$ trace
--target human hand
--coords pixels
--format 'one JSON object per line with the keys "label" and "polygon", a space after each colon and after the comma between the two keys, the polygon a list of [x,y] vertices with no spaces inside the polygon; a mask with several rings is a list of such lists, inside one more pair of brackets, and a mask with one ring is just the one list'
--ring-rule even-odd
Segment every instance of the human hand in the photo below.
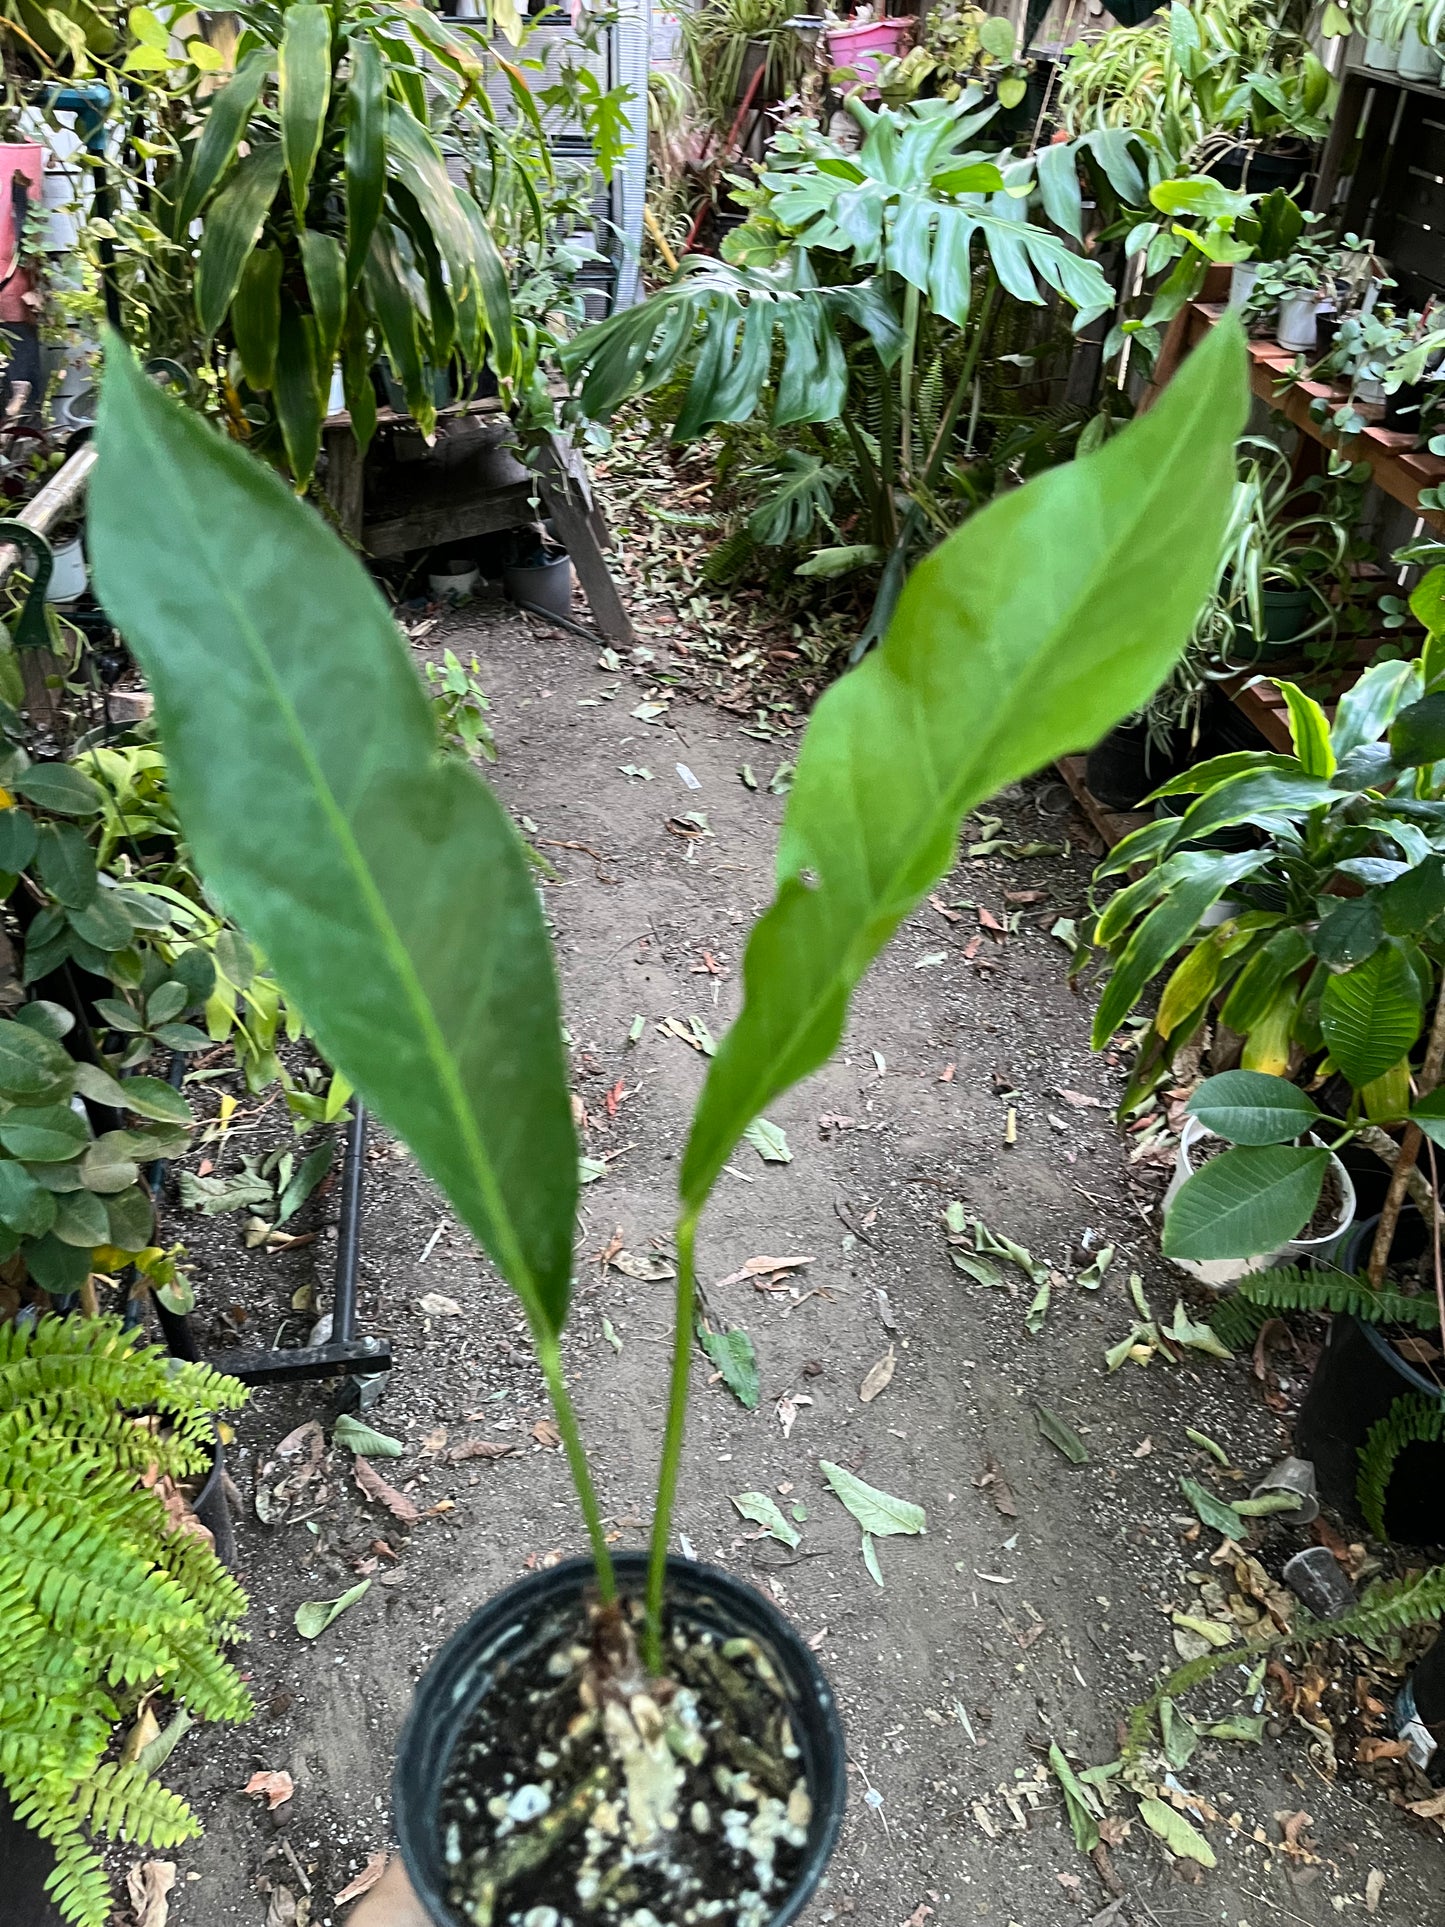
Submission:
{"label": "human hand", "polygon": [[432,1927],[432,1923],[410,1883],[400,1856],[394,1855],[380,1880],[362,1899],[354,1911],[347,1916],[346,1927]]}

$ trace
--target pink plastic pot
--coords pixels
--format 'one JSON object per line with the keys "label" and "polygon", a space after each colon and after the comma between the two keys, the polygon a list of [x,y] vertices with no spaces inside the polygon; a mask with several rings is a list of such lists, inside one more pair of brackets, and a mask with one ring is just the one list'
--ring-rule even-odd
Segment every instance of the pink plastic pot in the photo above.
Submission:
{"label": "pink plastic pot", "polygon": [[879,66],[883,60],[901,54],[912,24],[911,17],[894,17],[864,22],[855,22],[830,30],[827,37],[830,58],[834,66],[853,70],[870,93],[875,91]]}
{"label": "pink plastic pot", "polygon": [[42,197],[45,149],[38,143],[0,143],[0,323],[34,323],[38,318],[26,296],[33,284],[29,273],[17,267],[18,225],[16,219],[17,182],[23,182],[25,198],[38,203]]}

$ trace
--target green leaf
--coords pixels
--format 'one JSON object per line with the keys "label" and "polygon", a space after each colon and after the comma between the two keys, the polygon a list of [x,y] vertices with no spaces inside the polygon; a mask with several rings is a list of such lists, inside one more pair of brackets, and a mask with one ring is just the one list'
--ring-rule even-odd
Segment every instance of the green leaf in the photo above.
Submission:
{"label": "green leaf", "polygon": [[130,1133],[108,1132],[87,1146],[80,1159],[80,1174],[85,1185],[92,1191],[103,1194],[120,1194],[138,1183],[140,1174],[138,1161]]}
{"label": "green leaf", "polygon": [[334,1162],[336,1146],[334,1138],[327,1138],[324,1142],[314,1148],[296,1169],[280,1193],[276,1222],[278,1226],[287,1222],[299,1210],[330,1172]]}
{"label": "green leaf", "polygon": [[1437,1145],[1445,1146],[1445,1088],[1438,1088],[1418,1100],[1413,1106],[1409,1114],[1412,1120],[1418,1124],[1422,1132]]}
{"label": "green leaf", "polygon": [[371,1580],[365,1579],[335,1599],[327,1601],[307,1601],[298,1606],[294,1618],[295,1629],[303,1638],[314,1640],[332,1624],[334,1620],[360,1600],[370,1588]]}
{"label": "green leaf", "polygon": [[55,1220],[56,1208],[54,1195],[40,1186],[17,1162],[0,1159],[0,1222],[13,1231],[28,1237],[40,1237],[50,1230]]}
{"label": "green leaf", "polygon": [[1087,1448],[1075,1430],[1048,1408],[1040,1404],[1036,1406],[1036,1419],[1040,1434],[1074,1464],[1088,1463],[1090,1457]]}
{"label": "green leaf", "polygon": [[847,1469],[832,1462],[819,1460],[819,1468],[830,1487],[865,1531],[876,1537],[898,1534],[918,1534],[926,1531],[926,1515],[922,1507],[869,1485]]}
{"label": "green leaf", "polygon": [[348,286],[354,286],[364,266],[370,241],[382,208],[385,190],[385,71],[380,52],[369,36],[362,34],[351,43],[351,70],[347,89],[344,158],[347,226],[346,267]]}
{"label": "green leaf", "polygon": [[696,1324],[696,1336],[705,1354],[721,1375],[725,1384],[746,1410],[755,1410],[759,1402],[760,1390],[754,1347],[748,1333],[739,1326],[721,1332],[710,1329],[699,1319]]}
{"label": "green leaf", "polygon": [[235,295],[247,259],[255,247],[281,178],[282,152],[278,142],[256,146],[239,163],[230,179],[217,195],[205,219],[196,276],[197,315],[203,335],[209,339],[217,332]]}
{"label": "green leaf", "polygon": [[743,1140],[754,1148],[765,1162],[778,1163],[790,1163],[793,1157],[786,1135],[782,1129],[764,1118],[758,1118],[748,1125],[742,1133]]}
{"label": "green leaf", "polygon": [[55,1003],[44,999],[33,999],[15,1011],[15,1021],[43,1036],[57,1042],[69,1035],[76,1025],[72,1013]]}
{"label": "green leaf", "polygon": [[54,1295],[78,1290],[91,1274],[91,1251],[64,1242],[51,1233],[25,1246],[23,1256],[33,1282]]}
{"label": "green leaf", "polygon": [[1402,948],[1390,942],[1349,971],[1331,975],[1321,996],[1320,1021],[1325,1041],[1336,1066],[1357,1090],[1383,1075],[1407,1053],[1420,1032],[1422,1013],[1419,984]]}
{"label": "green leaf", "polygon": [[1027,81],[1023,76],[1011,75],[999,80],[997,87],[997,95],[1000,106],[1006,110],[1016,107],[1024,98],[1027,91]]}
{"label": "green leaf", "polygon": [[311,0],[300,0],[283,11],[284,33],[279,52],[279,104],[281,140],[297,226],[304,229],[313,168],[320,151],[331,87],[331,10]]}
{"label": "green leaf", "polygon": [[1241,1517],[1232,1506],[1216,1497],[1197,1481],[1186,1476],[1180,1478],[1180,1488],[1202,1523],[1226,1537],[1238,1541],[1244,1537],[1245,1530]]}
{"label": "green leaf", "polygon": [[1159,1707],[1160,1725],[1165,1757],[1168,1764],[1177,1771],[1184,1769],[1197,1747],[1199,1735],[1190,1719],[1178,1709],[1173,1700],[1166,1696],[1161,1699]]}
{"label": "green leaf", "polygon": [[[686,1208],[698,1211],[743,1129],[782,1091],[825,1062],[841,1038],[851,995],[870,960],[951,862],[961,817],[995,791],[1072,748],[1084,748],[1144,701],[1173,662],[1213,578],[1233,475],[1233,438],[1243,414],[1243,378],[1238,329],[1223,323],[1188,360],[1159,403],[1096,453],[1053,469],[977,514],[914,569],[883,646],[823,694],[804,738],[783,827],[775,903],[754,928],[745,956],[745,1004],[712,1063],[690,1134],[680,1182]],[[1039,568],[1045,550],[1071,556],[1067,571]],[[838,809],[839,782],[846,785],[851,807]]]}
{"label": "green leaf", "polygon": [[884,560],[884,552],[878,545],[866,543],[825,547],[818,550],[793,571],[799,577],[831,579],[863,568],[876,566]]}
{"label": "green leaf", "polygon": [[332,234],[306,229],[299,238],[306,281],[316,328],[316,348],[318,361],[327,378],[335,358],[346,314],[347,294],[345,255],[340,243]]}
{"label": "green leaf", "polygon": [[38,1102],[53,1103],[69,1095],[74,1085],[76,1063],[59,1043],[18,1022],[0,1020],[0,1094],[12,1100],[30,1104]]}
{"label": "green leaf", "polygon": [[105,793],[93,780],[69,765],[51,762],[32,764],[11,782],[10,786],[29,801],[46,810],[61,815],[83,817],[99,814],[105,806]]}
{"label": "green leaf", "polygon": [[107,1236],[104,1241],[120,1250],[134,1253],[145,1249],[152,1241],[155,1219],[153,1202],[148,1190],[136,1185],[114,1194],[105,1194],[104,1201],[108,1222]]}
{"label": "green leaf", "polygon": [[1436,692],[1400,710],[1389,730],[1388,739],[1392,763],[1403,768],[1432,764],[1445,757],[1445,692]]}
{"label": "green leaf", "polygon": [[87,907],[69,911],[67,921],[78,937],[101,950],[111,952],[123,949],[130,945],[135,935],[135,926],[118,889],[111,887],[98,888]]}
{"label": "green leaf", "polygon": [[1210,1870],[1217,1865],[1215,1853],[1206,1838],[1177,1810],[1151,1795],[1139,1798],[1139,1816],[1175,1856],[1194,1860]]}
{"label": "green leaf", "polygon": [[1164,1336],[1181,1346],[1198,1351],[1223,1361],[1229,1360],[1234,1356],[1208,1323],[1191,1319],[1186,1312],[1182,1299],[1177,1299],[1172,1322],[1164,1328]]}
{"label": "green leaf", "polygon": [[231,328],[245,378],[252,388],[264,392],[274,386],[280,319],[280,291],[283,262],[282,250],[275,247],[255,248],[246,259],[230,310]]}
{"label": "green leaf", "polygon": [[0,1118],[0,1144],[11,1156],[30,1163],[52,1163],[72,1159],[90,1140],[85,1122],[65,1104],[12,1111]]}
{"label": "green leaf", "polygon": [[1329,720],[1321,706],[1291,681],[1275,679],[1275,686],[1285,698],[1295,752],[1304,773],[1309,776],[1327,779],[1335,774],[1336,760],[1330,739]]}
{"label": "green leaf", "polygon": [[53,1235],[65,1244],[88,1251],[108,1241],[109,1221],[103,1200],[89,1190],[83,1189],[58,1197]]}
{"label": "green leaf", "polygon": [[144,1118],[180,1126],[189,1126],[193,1121],[190,1106],[180,1092],[164,1080],[150,1076],[134,1076],[122,1081],[123,1107]]}
{"label": "green leaf", "polygon": [[1186,1108],[1207,1130],[1237,1145],[1260,1146],[1289,1142],[1299,1138],[1321,1114],[1308,1096],[1286,1079],[1258,1072],[1239,1070],[1208,1077],[1192,1095]]}
{"label": "green leaf", "polygon": [[1318,1201],[1330,1154],[1325,1149],[1276,1145],[1260,1149],[1232,1149],[1212,1159],[1187,1180],[1173,1200],[1164,1227],[1163,1248],[1168,1257],[1195,1260],[1268,1256],[1301,1234]]}
{"label": "green leaf", "polygon": [[1056,1742],[1050,1741],[1049,1764],[1061,1787],[1070,1828],[1076,1846],[1081,1853],[1090,1854],[1100,1845],[1101,1838],[1096,1816],[1098,1803],[1096,1797],[1080,1781]]}
{"label": "green leaf", "polygon": [[25,810],[11,806],[0,810],[0,870],[9,875],[17,875],[27,867],[34,855],[37,843],[37,827],[34,818]]}
{"label": "green leaf", "polygon": [[186,985],[174,979],[168,979],[160,984],[146,1000],[145,1011],[147,1024],[152,1027],[167,1023],[180,1016],[190,1001],[190,993]]}
{"label": "green leaf", "polygon": [[279,478],[150,385],[123,351],[111,347],[89,515],[98,586],[152,685],[173,797],[203,877],[261,950],[288,997],[305,1012],[320,1049],[441,1186],[522,1299],[537,1330],[556,1334],[567,1313],[577,1175],[554,966],[527,856],[506,814],[471,767],[436,757],[434,716],[387,607],[354,557]]}
{"label": "green leaf", "polygon": [[731,1496],[731,1502],[743,1518],[760,1525],[773,1537],[791,1549],[795,1549],[801,1542],[801,1536],[783,1517],[775,1501],[768,1494],[758,1491]]}
{"label": "green leaf", "polygon": [[368,1426],[349,1413],[342,1412],[336,1419],[333,1428],[333,1444],[353,1453],[368,1457],[400,1458],[404,1452],[401,1442]]}
{"label": "green leaf", "polygon": [[324,370],[319,358],[316,325],[311,316],[301,313],[289,297],[283,294],[280,313],[274,391],[275,402],[289,464],[299,492],[311,481],[319,453],[325,402],[324,375],[329,382],[329,368]]}
{"label": "green leaf", "polygon": [[1416,936],[1445,911],[1445,858],[1435,855],[1418,863],[1385,885],[1379,896],[1379,913],[1384,929],[1394,935]]}
{"label": "green leaf", "polygon": [[232,78],[208,102],[203,128],[183,183],[176,211],[176,235],[185,235],[231,161],[270,70],[271,55],[268,49],[255,49],[243,59]]}

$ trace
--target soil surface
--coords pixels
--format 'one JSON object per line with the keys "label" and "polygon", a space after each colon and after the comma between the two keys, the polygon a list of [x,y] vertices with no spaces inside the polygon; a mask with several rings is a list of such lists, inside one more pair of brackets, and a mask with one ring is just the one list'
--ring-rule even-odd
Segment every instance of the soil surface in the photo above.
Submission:
{"label": "soil surface", "polygon": [[[1219,1858],[1213,1872],[1170,1858],[1120,1794],[1105,1829],[1120,1902],[1073,1843],[1046,1754],[1052,1739],[1080,1766],[1117,1757],[1120,1721],[1179,1654],[1173,1613],[1199,1612],[1216,1540],[1180,1495],[1181,1474],[1237,1498],[1289,1444],[1245,1356],[1225,1364],[1188,1350],[1107,1371],[1103,1355],[1137,1323],[1131,1271],[1161,1324],[1192,1290],[1158,1257],[1155,1218],[1166,1171],[1122,1142],[1111,1118],[1126,1068],[1089,1052],[1090,996],[1067,985],[1069,920],[1083,922],[1091,856],[1062,784],[1046,777],[1003,798],[964,833],[975,850],[899,934],[859,992],[844,1047],[825,1071],[773,1107],[792,1162],[768,1162],[744,1144],[723,1175],[700,1232],[700,1270],[713,1323],[744,1327],[756,1345],[761,1401],[746,1411],[699,1356],[674,1543],[769,1590],[808,1637],[839,1694],[849,1749],[850,1806],[829,1886],[805,1914],[806,1927],[1046,1927],[1078,1921],[1236,1927],[1367,1918],[1408,1927],[1439,1918],[1440,1828],[1406,1816],[1301,1719],[1271,1719],[1262,1746],[1205,1739],[1177,1777]],[[254,1511],[258,1469],[304,1420],[332,1421],[345,1388],[311,1384],[259,1391],[241,1416],[230,1464],[241,1495],[239,1570],[253,1600],[246,1665],[259,1707],[251,1725],[183,1737],[165,1776],[197,1806],[206,1836],[176,1851],[175,1927],[280,1927],[345,1919],[334,1898],[390,1839],[393,1744],[415,1682],[448,1634],[490,1593],[585,1542],[519,1311],[403,1149],[372,1134],[360,1279],[363,1329],[389,1336],[397,1363],[366,1420],[403,1442],[401,1458],[371,1461],[415,1524],[358,1488],[349,1453],[333,1449],[270,1525]],[[797,751],[794,719],[705,706],[652,680],[663,660],[635,662],[482,602],[428,629],[417,659],[476,652],[501,754],[493,781],[558,877],[543,889],[558,948],[586,1152],[603,1170],[582,1192],[567,1365],[614,1542],[644,1546],[660,1437],[670,1312],[666,1252],[678,1159],[706,1060],[688,1036],[721,1032],[738,1007],[741,946],[767,899],[783,800],[768,784]],[[317,1239],[278,1253],[243,1245],[244,1213],[207,1220],[172,1209],[163,1231],[191,1245],[210,1348],[303,1333],[307,1284],[329,1305],[334,1188],[287,1228]],[[1040,1329],[1026,1327],[1036,1285],[1005,1262],[992,1288],[951,1264],[943,1211],[952,1200],[1055,1272]],[[858,1526],[819,1473],[823,1459],[926,1509],[927,1533],[877,1540],[881,1588],[865,1568]],[[245,1101],[217,1168],[286,1137],[285,1122]],[[738,1516],[733,1496],[768,1492],[800,1537],[794,1550]],[[337,1597],[364,1578],[370,1589],[313,1641],[295,1631],[298,1604]],[[257,1770],[290,1774],[295,1794],[273,1813],[241,1790]],[[1040,1430],[1039,1407],[1077,1432],[1089,1457],[1074,1464]],[[1309,1360],[1275,1352],[1271,1384],[1297,1398]],[[1118,1248],[1097,1290],[1073,1282],[1104,1243]],[[1274,1526],[1260,1553],[1272,1573],[1296,1543]],[[1235,1479],[1185,1434],[1188,1426],[1220,1443]],[[891,1356],[892,1380],[865,1402],[864,1377]],[[1245,1682],[1233,1679],[1200,1709],[1231,1710]],[[1019,858],[1029,842],[1064,853]]]}

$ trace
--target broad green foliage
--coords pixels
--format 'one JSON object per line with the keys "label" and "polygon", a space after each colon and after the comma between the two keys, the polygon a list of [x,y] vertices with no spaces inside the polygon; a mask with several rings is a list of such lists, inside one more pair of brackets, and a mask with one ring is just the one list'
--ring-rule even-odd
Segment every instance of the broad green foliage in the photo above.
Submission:
{"label": "broad green foliage", "polygon": [[[1418,662],[1384,662],[1368,670],[1341,700],[1333,722],[1298,686],[1282,682],[1296,753],[1237,752],[1212,759],[1164,784],[1157,795],[1193,798],[1183,815],[1156,821],[1122,841],[1096,874],[1100,883],[1140,870],[1101,908],[1093,941],[1108,953],[1109,973],[1094,1023],[1093,1044],[1102,1049],[1164,966],[1177,959],[1140,1050],[1126,1105],[1154,1087],[1214,1008],[1227,1026],[1243,1035],[1246,1070],[1282,1074],[1297,1050],[1308,1060],[1326,1053],[1377,1120],[1400,1114],[1399,1071],[1420,1033],[1445,946],[1445,762],[1430,760],[1438,696]],[[1211,929],[1200,928],[1203,914],[1223,897],[1233,913]],[[1254,832],[1252,847],[1236,852],[1217,845],[1242,829]]]}
{"label": "broad green foliage", "polygon": [[[250,1696],[219,1648],[246,1610],[245,1596],[202,1539],[172,1529],[159,1494],[137,1483],[149,1466],[174,1479],[196,1474],[209,1464],[213,1412],[244,1402],[244,1387],[197,1364],[177,1365],[159,1350],[141,1349],[115,1319],[46,1319],[34,1327],[0,1326],[0,1682],[0,1781],[19,1816],[54,1846],[57,1865],[47,1885],[64,1918],[78,1927],[106,1927],[112,1918],[112,1893],[100,1853],[86,1836],[100,1834],[165,1848],[200,1830],[188,1808],[137,1764],[103,1763],[124,1692],[157,1684],[201,1719],[248,1718]],[[160,1432],[137,1420],[137,1412],[159,1415]]]}
{"label": "broad green foliage", "polygon": [[[102,450],[91,491],[91,546],[100,591],[152,680],[174,796],[202,873],[266,954],[327,1056],[384,1121],[404,1136],[543,1327],[556,1333],[566,1313],[577,1152],[567,1099],[554,968],[524,848],[490,790],[464,765],[438,756],[435,721],[388,610],[357,559],[273,475],[162,397],[119,352],[107,371]],[[135,501],[145,499],[165,540],[137,540]]]}
{"label": "broad green foliage", "polygon": [[698,1209],[742,1130],[778,1093],[825,1062],[841,1037],[851,993],[875,954],[950,862],[960,819],[978,802],[1054,757],[1093,741],[1152,692],[1177,653],[1210,578],[1233,477],[1233,444],[1243,413],[1238,334],[1228,327],[1189,361],[1158,407],[1097,454],[1050,472],[976,516],[913,571],[883,648],[823,695],[804,740],[783,826],[776,902],[755,928],[745,956],[745,1007],[712,1062],[685,1156],[681,1190],[688,1209]]}

